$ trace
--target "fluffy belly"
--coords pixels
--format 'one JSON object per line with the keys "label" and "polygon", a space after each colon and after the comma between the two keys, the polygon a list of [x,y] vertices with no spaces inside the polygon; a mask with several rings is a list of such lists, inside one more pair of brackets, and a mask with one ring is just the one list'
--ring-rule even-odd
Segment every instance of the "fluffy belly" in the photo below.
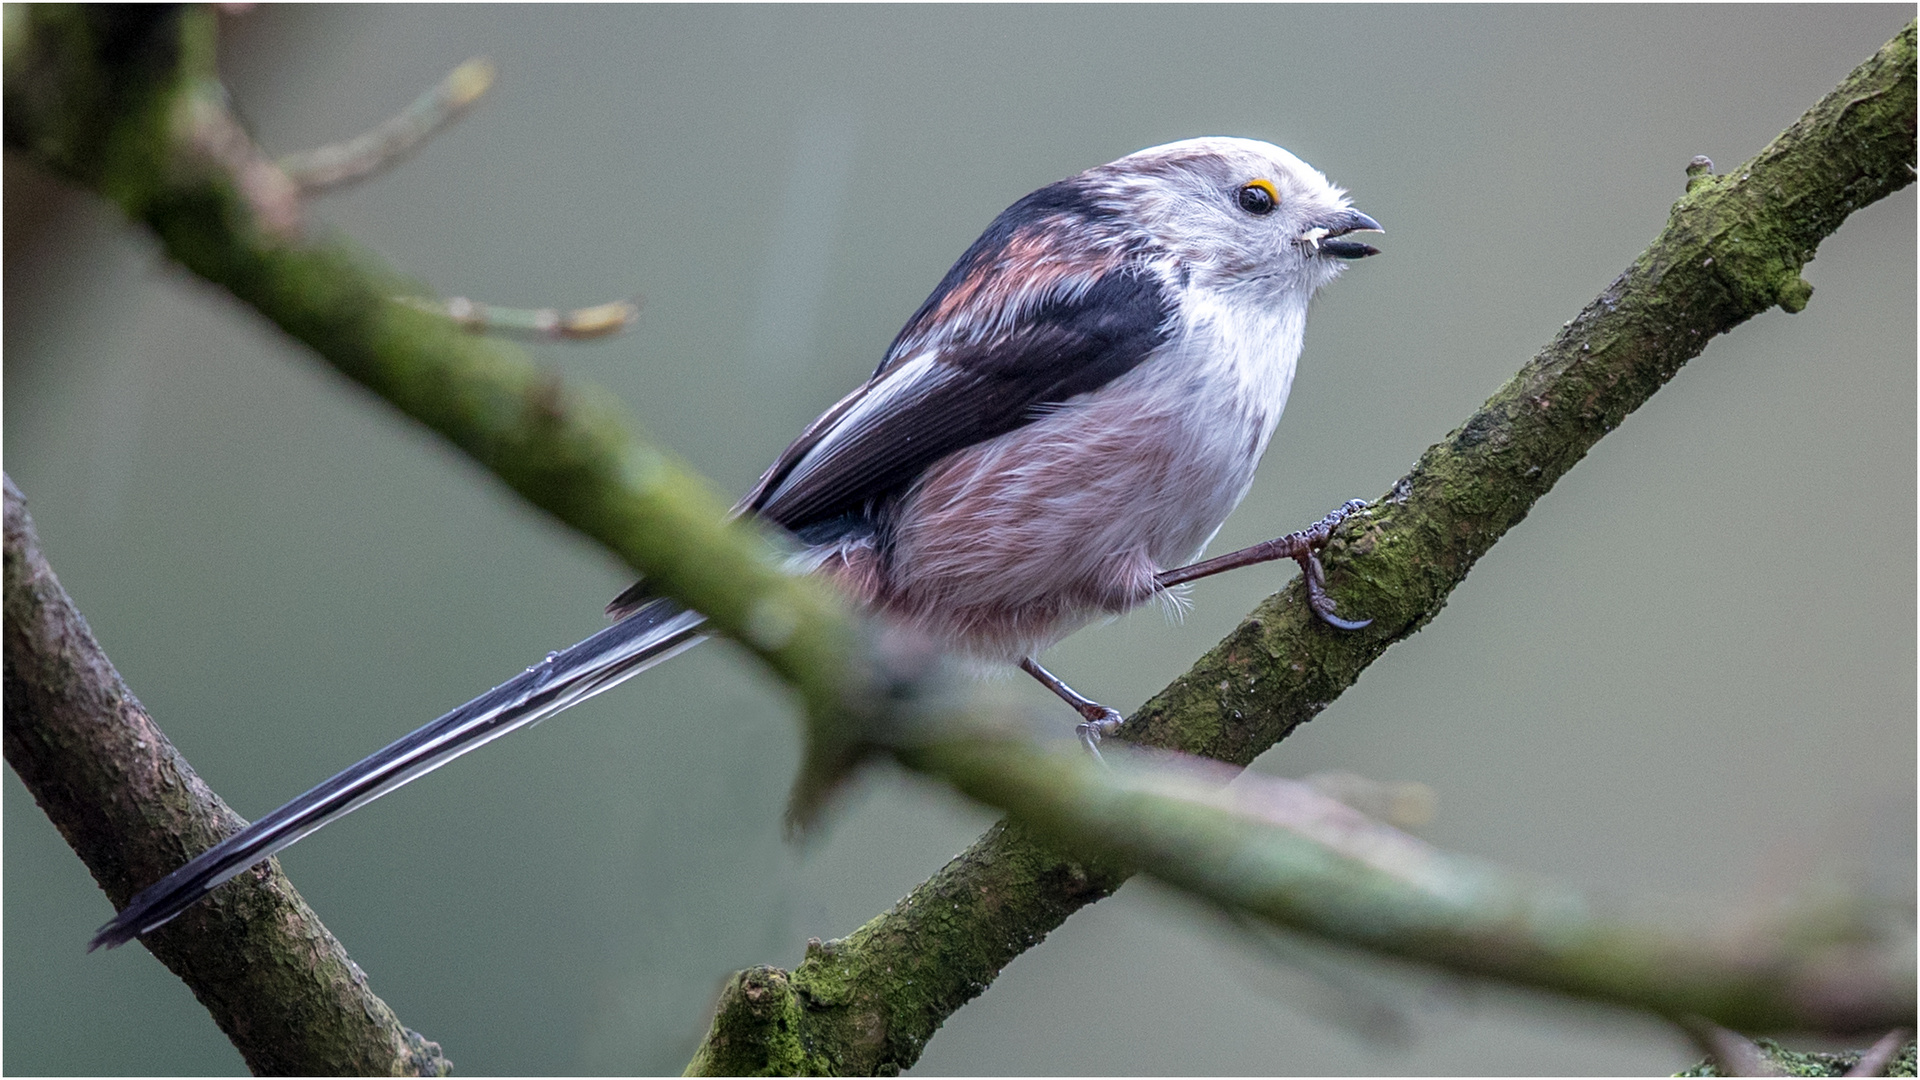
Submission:
{"label": "fluffy belly", "polygon": [[1273,424],[1258,413],[1204,413],[1176,395],[1142,394],[1137,386],[1109,388],[1004,436],[957,453],[934,466],[908,494],[893,519],[887,549],[862,590],[874,605],[980,660],[1012,660],[1034,654],[1091,620],[1126,611],[1155,594],[1155,574],[1193,561],[1246,491]]}

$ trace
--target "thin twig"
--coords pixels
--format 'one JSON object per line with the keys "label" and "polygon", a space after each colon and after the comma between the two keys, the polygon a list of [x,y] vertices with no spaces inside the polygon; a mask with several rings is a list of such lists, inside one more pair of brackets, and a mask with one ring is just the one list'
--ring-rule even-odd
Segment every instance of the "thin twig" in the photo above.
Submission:
{"label": "thin twig", "polygon": [[307,195],[352,184],[394,166],[435,134],[463,116],[491,86],[496,72],[490,58],[477,57],[466,60],[399,114],[353,139],[282,156],[277,165]]}
{"label": "thin twig", "polygon": [[443,301],[411,296],[394,297],[396,302],[420,311],[445,318],[466,331],[535,340],[591,340],[617,335],[629,329],[639,318],[640,299],[622,300],[564,311],[553,308],[526,309],[479,303],[463,297],[456,297]]}

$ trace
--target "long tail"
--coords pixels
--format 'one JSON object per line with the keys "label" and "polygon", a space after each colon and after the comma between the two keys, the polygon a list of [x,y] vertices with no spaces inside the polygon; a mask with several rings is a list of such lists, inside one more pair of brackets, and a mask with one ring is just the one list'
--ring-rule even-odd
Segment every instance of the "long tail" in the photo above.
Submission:
{"label": "long tail", "polygon": [[705,640],[699,629],[705,618],[668,601],[656,600],[597,634],[546,659],[520,675],[378,751],[231,836],[139,893],[93,937],[88,949],[119,946],[166,923],[222,883],[328,823],[498,737],[552,715],[613,686]]}

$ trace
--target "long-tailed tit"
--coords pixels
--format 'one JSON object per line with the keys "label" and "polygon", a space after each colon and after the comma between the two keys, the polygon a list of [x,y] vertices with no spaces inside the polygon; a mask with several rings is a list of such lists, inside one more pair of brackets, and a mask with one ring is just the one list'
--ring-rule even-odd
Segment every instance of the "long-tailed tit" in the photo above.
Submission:
{"label": "long-tailed tit", "polygon": [[[1311,296],[1349,261],[1376,253],[1347,234],[1380,229],[1319,172],[1281,148],[1249,139],[1203,138],[1150,148],[1037,190],[1003,212],[953,266],[893,342],[872,377],[806,428],[737,508],[788,530],[801,546],[801,566],[831,579],[869,610],[911,626],[971,658],[1019,664],[1079,710],[1088,746],[1119,724],[1119,714],[1077,694],[1037,664],[1036,654],[1087,622],[1126,611],[1174,585],[1231,567],[1283,557],[1301,562],[1313,608],[1330,626],[1359,627],[1334,616],[1314,554],[1355,502],[1306,531],[1190,566],[1246,492],[1289,394]],[[642,582],[608,605],[619,622],[388,746],[220,843],[136,896],[91,942],[112,947],[162,925],[217,885],[330,821],[480,745],[606,689],[702,640],[702,616],[649,593]]]}

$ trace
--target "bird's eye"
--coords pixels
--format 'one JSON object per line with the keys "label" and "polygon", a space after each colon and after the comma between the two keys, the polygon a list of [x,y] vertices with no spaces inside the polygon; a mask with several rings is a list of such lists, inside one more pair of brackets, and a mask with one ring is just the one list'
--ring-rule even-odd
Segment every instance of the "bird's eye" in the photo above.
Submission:
{"label": "bird's eye", "polygon": [[1256,216],[1263,216],[1270,213],[1277,207],[1279,200],[1278,192],[1272,182],[1264,179],[1256,179],[1241,186],[1238,191],[1237,200],[1241,209]]}

